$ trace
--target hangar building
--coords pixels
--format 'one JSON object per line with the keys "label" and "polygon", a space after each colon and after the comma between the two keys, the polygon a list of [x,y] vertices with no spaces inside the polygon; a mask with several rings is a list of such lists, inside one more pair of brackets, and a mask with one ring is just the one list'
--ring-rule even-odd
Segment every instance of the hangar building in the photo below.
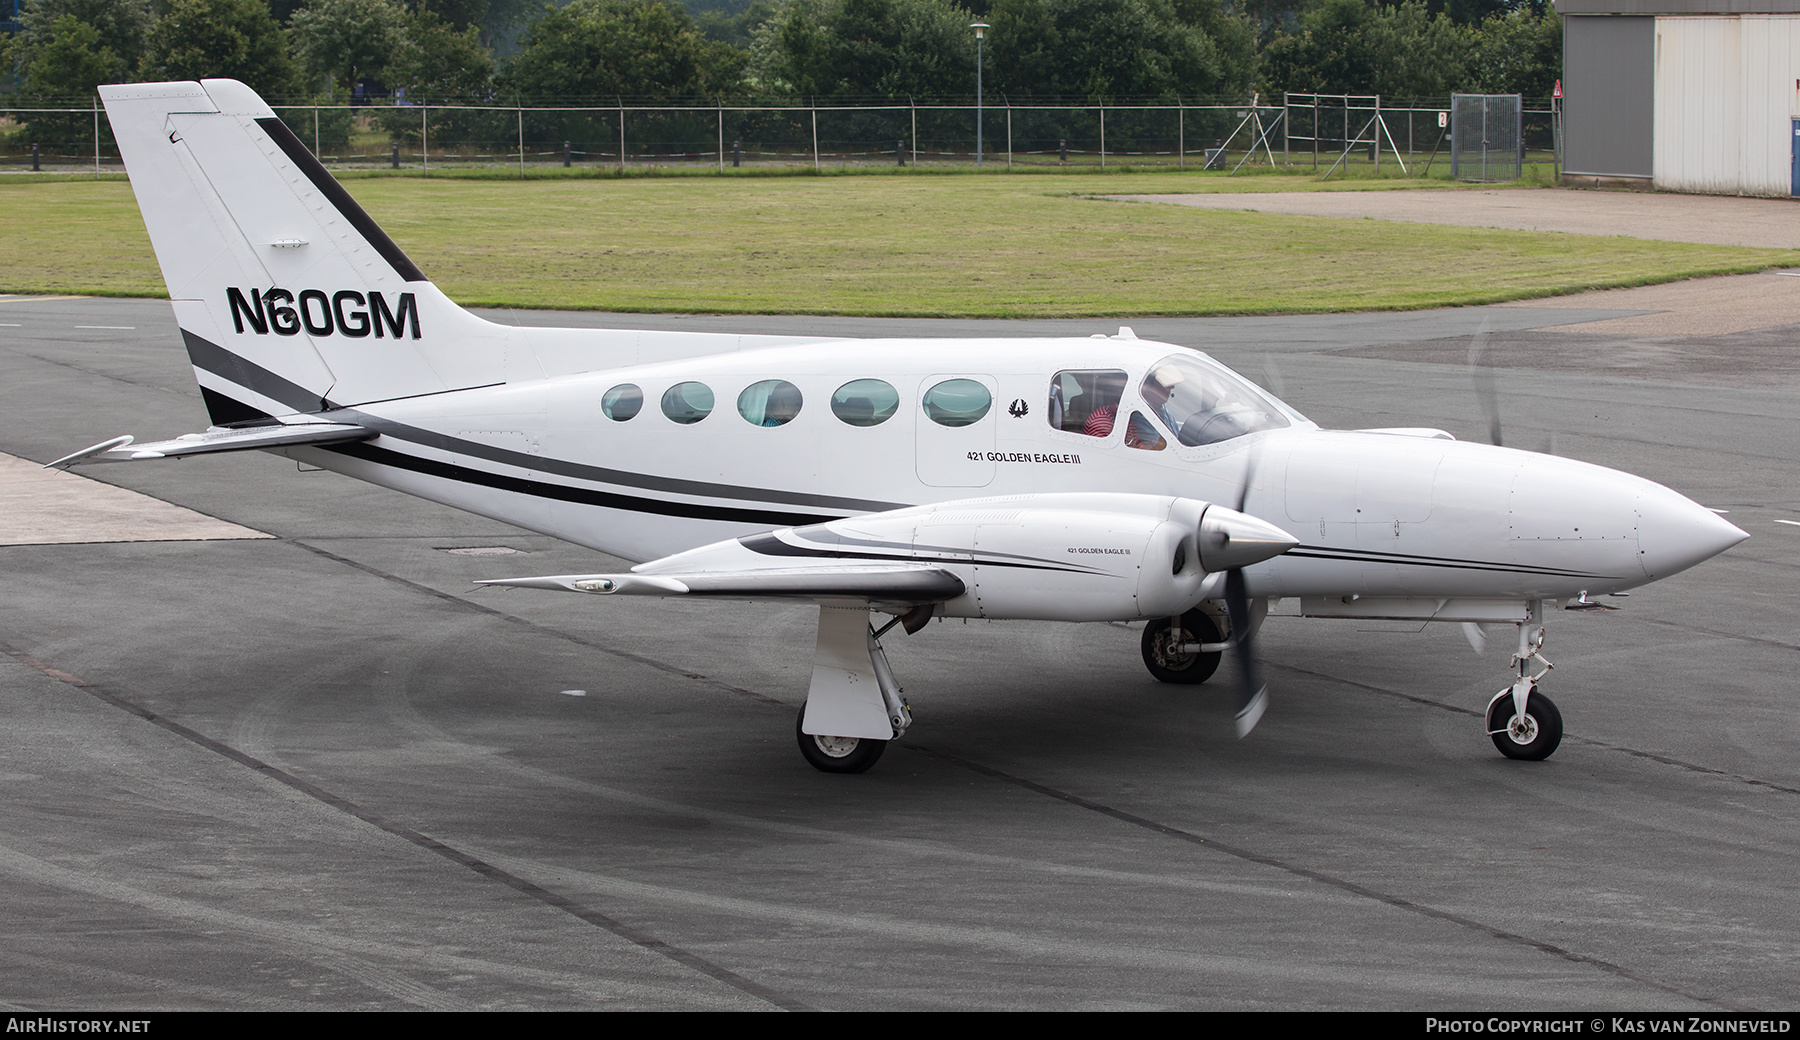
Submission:
{"label": "hangar building", "polygon": [[1558,0],[1557,8],[1564,18],[1564,183],[1695,192],[1789,197],[1800,194],[1800,0]]}

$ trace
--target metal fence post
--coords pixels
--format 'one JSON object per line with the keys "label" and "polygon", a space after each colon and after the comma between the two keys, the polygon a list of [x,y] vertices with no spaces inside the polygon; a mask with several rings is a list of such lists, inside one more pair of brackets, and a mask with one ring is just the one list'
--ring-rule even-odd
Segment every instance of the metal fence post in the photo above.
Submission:
{"label": "metal fence post", "polygon": [[812,101],[811,113],[813,165],[816,171],[820,165],[817,125],[817,114],[816,97]]}
{"label": "metal fence post", "polygon": [[96,179],[99,175],[100,171],[100,145],[99,112],[97,95],[93,101],[94,145],[94,167]]}
{"label": "metal fence post", "polygon": [[320,130],[320,121],[319,108],[316,104],[313,108],[315,137],[315,144],[314,151],[315,157],[321,157]]}
{"label": "metal fence post", "polygon": [[619,136],[619,167],[622,174],[625,170],[626,154],[625,110],[621,98],[615,98],[618,102]]}
{"label": "metal fence post", "polygon": [[1178,95],[1178,168],[1185,166],[1185,110],[1182,102]]}
{"label": "metal fence post", "polygon": [[1103,101],[1098,107],[1099,113],[1099,144],[1100,168],[1103,172],[1106,167],[1105,113]]}
{"label": "metal fence post", "polygon": [[1007,155],[1007,167],[1010,171],[1013,164],[1012,112],[1009,98],[1006,103]]}
{"label": "metal fence post", "polygon": [[565,139],[563,151],[563,168],[570,168],[572,164],[572,142]]}
{"label": "metal fence post", "polygon": [[1372,130],[1371,154],[1375,173],[1379,174],[1380,166],[1380,148],[1381,132],[1384,125],[1381,120],[1381,111],[1380,96],[1376,94],[1374,103],[1375,119]]}
{"label": "metal fence post", "polygon": [[428,107],[421,105],[421,149],[422,167],[425,172],[429,170],[428,147]]}
{"label": "metal fence post", "polygon": [[31,145],[32,165],[32,172],[41,172],[39,152],[39,146],[36,142]]}
{"label": "metal fence post", "polygon": [[522,106],[516,98],[517,112],[519,155],[519,167],[521,180],[525,178],[525,148],[523,132],[523,111]]}
{"label": "metal fence post", "polygon": [[911,135],[909,139],[915,167],[917,163],[917,143],[918,139],[917,128],[916,100],[909,96],[909,105],[911,116]]}
{"label": "metal fence post", "polygon": [[718,102],[717,119],[718,143],[718,166],[721,173],[724,169],[723,121],[722,97]]}

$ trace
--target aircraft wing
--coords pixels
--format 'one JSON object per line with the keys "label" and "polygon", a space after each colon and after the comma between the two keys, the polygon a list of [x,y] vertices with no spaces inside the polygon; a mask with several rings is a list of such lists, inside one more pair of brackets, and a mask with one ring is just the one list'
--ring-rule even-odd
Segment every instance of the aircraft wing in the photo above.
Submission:
{"label": "aircraft wing", "polygon": [[925,563],[881,563],[865,561],[822,561],[812,566],[771,567],[738,570],[543,576],[482,581],[477,584],[534,588],[611,595],[677,596],[684,595],[761,599],[793,599],[848,598],[887,602],[918,603],[940,602],[962,595],[966,586],[959,577],[944,568]]}
{"label": "aircraft wing", "polygon": [[120,462],[234,451],[367,440],[376,436],[378,431],[357,425],[328,422],[306,422],[229,429],[214,428],[202,433],[186,434],[170,440],[137,444],[131,435],[121,435],[46,464],[45,468],[64,467],[90,462]]}
{"label": "aircraft wing", "polygon": [[884,611],[941,603],[951,616],[1082,621],[1174,616],[1190,608],[1223,580],[1223,574],[1276,556],[1297,544],[1285,531],[1244,514],[1198,500],[1125,493],[1038,493],[932,503],[728,539],[638,565],[627,573],[519,577],[481,583],[608,595],[711,596],[753,599],[861,599]]}

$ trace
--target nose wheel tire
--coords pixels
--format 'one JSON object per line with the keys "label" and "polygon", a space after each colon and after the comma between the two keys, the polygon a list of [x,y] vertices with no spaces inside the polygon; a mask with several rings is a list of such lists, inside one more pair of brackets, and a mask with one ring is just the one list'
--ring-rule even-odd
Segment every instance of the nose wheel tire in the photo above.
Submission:
{"label": "nose wheel tire", "polygon": [[1525,716],[1518,716],[1511,692],[1495,700],[1488,709],[1487,728],[1494,745],[1505,756],[1513,759],[1537,761],[1548,758],[1558,747],[1563,734],[1563,723],[1557,707],[1546,697],[1535,691],[1528,696]]}
{"label": "nose wheel tire", "polygon": [[1218,626],[1212,617],[1199,609],[1194,609],[1181,616],[1179,629],[1172,625],[1169,618],[1152,619],[1146,626],[1141,641],[1142,657],[1147,668],[1158,681],[1177,684],[1200,684],[1210,678],[1218,668],[1223,652],[1194,652],[1181,650],[1182,645],[1193,643],[1217,643],[1223,641]]}
{"label": "nose wheel tire", "polygon": [[807,762],[820,771],[831,773],[854,774],[865,772],[879,760],[889,741],[875,739],[808,734],[801,731],[805,713],[804,707],[796,721],[796,734],[800,750]]}

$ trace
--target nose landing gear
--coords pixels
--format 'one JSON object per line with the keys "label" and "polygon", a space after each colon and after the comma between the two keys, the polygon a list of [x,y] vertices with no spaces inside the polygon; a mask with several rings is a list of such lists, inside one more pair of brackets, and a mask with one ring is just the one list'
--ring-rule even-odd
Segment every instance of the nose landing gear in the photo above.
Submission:
{"label": "nose landing gear", "polygon": [[[1490,700],[1485,715],[1489,735],[1498,750],[1508,758],[1536,761],[1548,758],[1558,747],[1563,734],[1563,723],[1556,705],[1538,690],[1539,681],[1555,666],[1539,653],[1545,637],[1541,601],[1532,601],[1528,620],[1518,624],[1519,644],[1512,661],[1520,676],[1510,687],[1501,691]],[[1528,672],[1532,660],[1540,661],[1544,667],[1534,675]]]}
{"label": "nose landing gear", "polygon": [[1202,684],[1215,673],[1221,661],[1222,651],[1232,645],[1222,637],[1219,621],[1197,606],[1177,618],[1155,618],[1146,625],[1141,642],[1141,653],[1147,669],[1160,682],[1176,684]]}

